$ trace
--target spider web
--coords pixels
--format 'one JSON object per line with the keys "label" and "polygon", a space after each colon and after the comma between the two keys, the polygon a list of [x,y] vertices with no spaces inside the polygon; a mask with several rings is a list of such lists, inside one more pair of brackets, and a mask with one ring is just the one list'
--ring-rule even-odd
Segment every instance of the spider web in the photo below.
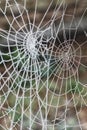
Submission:
{"label": "spider web", "polygon": [[[82,1],[76,0],[74,2],[68,3],[64,0],[52,0],[50,1],[48,0],[46,4],[37,0],[32,1],[22,0],[20,2],[17,0],[6,0],[0,2],[0,13],[2,20],[0,27],[0,39],[1,37],[0,46],[0,95],[0,130],[63,130],[83,130],[87,129],[87,124],[86,119],[81,118],[84,114],[84,109],[86,112],[87,100],[87,89],[86,91],[87,83],[87,79],[86,75],[87,71],[87,35],[86,31],[87,27],[86,23],[87,3],[85,0]],[[3,26],[3,21],[7,24]],[[79,9],[81,5],[83,8]],[[73,6],[73,9],[70,7]]]}

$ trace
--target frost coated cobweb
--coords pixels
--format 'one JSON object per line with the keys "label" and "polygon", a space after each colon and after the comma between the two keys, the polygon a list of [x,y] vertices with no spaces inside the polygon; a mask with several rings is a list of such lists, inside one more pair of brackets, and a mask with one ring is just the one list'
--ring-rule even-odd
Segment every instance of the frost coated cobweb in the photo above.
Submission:
{"label": "frost coated cobweb", "polygon": [[[86,29],[87,27],[85,18],[87,11],[86,12],[87,2],[85,1],[75,0],[74,2],[68,3],[64,0],[58,1],[55,0],[47,1],[45,6],[43,2],[36,0],[33,2],[25,0],[21,0],[20,3],[16,0],[6,0],[1,2],[0,13],[2,20],[6,22],[6,25],[1,24],[0,29],[0,34],[1,38],[0,45],[0,104],[0,130],[56,130],[83,130],[87,129],[86,120],[82,115],[84,115],[84,109],[86,113],[87,100],[87,91],[86,89],[87,85],[86,81],[87,66],[86,64],[87,60],[87,36]],[[80,5],[83,6],[82,11],[78,8]],[[70,10],[73,5],[75,7]],[[44,9],[42,8],[44,5]],[[4,7],[3,9],[2,4]]]}

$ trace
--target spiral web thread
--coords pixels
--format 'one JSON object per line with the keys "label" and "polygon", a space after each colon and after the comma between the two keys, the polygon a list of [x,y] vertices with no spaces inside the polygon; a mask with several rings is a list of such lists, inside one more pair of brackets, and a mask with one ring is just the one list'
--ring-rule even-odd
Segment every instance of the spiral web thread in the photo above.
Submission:
{"label": "spiral web thread", "polygon": [[[0,66],[1,70],[0,75],[0,130],[63,130],[83,130],[87,129],[87,122],[81,118],[84,109],[86,110],[87,103],[86,76],[87,67],[86,65],[87,59],[86,52],[87,44],[86,37],[87,39],[86,26],[86,17],[85,20],[87,2],[82,1],[81,5],[85,5],[81,12],[79,13],[78,8],[80,1],[77,0],[72,3],[74,7],[73,11],[69,12],[67,11],[70,4],[67,4],[65,0],[57,1],[52,0],[48,3],[43,12],[39,13],[39,0],[33,0],[34,7],[33,12],[31,8],[31,3],[27,4],[28,0],[21,0],[20,3],[16,0],[5,0],[3,9],[0,5],[0,10],[1,16],[3,16],[8,26],[8,30],[4,27],[0,27],[0,33],[1,39],[0,46]],[[78,11],[80,17],[76,16]],[[30,5],[28,10],[27,5]],[[1,5],[3,1],[1,1]]]}

